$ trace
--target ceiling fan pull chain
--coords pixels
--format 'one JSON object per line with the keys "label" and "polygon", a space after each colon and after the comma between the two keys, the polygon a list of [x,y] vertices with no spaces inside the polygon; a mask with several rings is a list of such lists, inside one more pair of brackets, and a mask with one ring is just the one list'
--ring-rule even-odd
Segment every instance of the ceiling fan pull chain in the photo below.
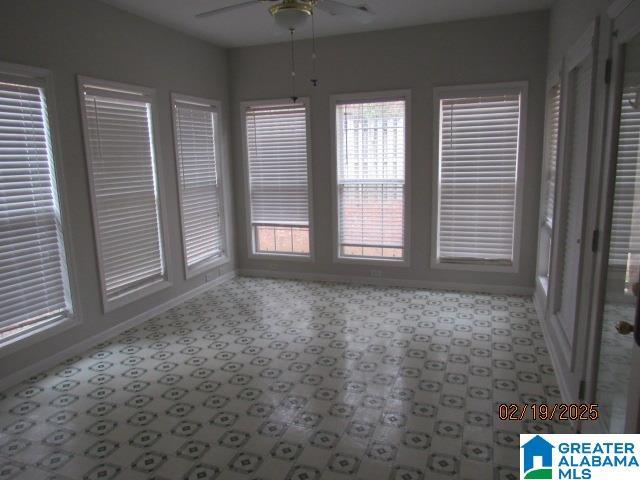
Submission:
{"label": "ceiling fan pull chain", "polygon": [[312,75],[310,80],[313,86],[317,87],[319,82],[317,77],[316,70],[316,65],[317,55],[316,48],[315,25],[314,20],[315,14],[313,11],[311,14],[312,40]]}
{"label": "ceiling fan pull chain", "polygon": [[291,28],[290,30],[291,62],[291,73],[292,93],[291,98],[294,104],[298,98],[296,95],[295,89],[296,85],[295,81],[296,77],[295,62],[294,36],[295,29]]}

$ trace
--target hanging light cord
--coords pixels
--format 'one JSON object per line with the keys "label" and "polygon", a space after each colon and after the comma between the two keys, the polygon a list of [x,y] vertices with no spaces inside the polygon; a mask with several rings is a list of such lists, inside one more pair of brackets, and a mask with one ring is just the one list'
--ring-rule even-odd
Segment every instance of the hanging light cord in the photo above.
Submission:
{"label": "hanging light cord", "polygon": [[290,30],[290,36],[291,68],[291,81],[292,93],[291,98],[294,103],[297,101],[298,97],[296,96],[295,89],[296,86],[295,81],[296,77],[295,64],[295,59],[294,36],[295,31],[292,27]]}
{"label": "hanging light cord", "polygon": [[316,64],[317,56],[316,47],[315,28],[314,19],[315,15],[312,11],[311,17],[312,37],[312,70],[311,83],[315,88],[318,84],[318,80],[316,72]]}

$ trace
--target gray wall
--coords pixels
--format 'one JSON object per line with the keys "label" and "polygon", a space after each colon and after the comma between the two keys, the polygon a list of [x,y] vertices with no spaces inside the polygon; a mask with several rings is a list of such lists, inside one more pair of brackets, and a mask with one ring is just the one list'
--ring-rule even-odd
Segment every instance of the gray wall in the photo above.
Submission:
{"label": "gray wall", "polygon": [[[239,101],[288,97],[290,93],[288,44],[280,44],[234,49],[229,53],[229,80],[231,92],[231,117],[236,207],[237,258],[240,269],[266,270],[277,272],[345,275],[369,277],[371,266],[337,264],[332,261],[331,204],[331,158],[329,94],[409,88],[412,92],[412,151],[410,181],[412,194],[411,239],[411,266],[407,268],[390,266],[382,268],[382,277],[408,283],[415,282],[499,285],[508,289],[534,287],[545,84],[547,59],[548,12],[530,13],[326,38],[318,40],[320,86],[313,90],[308,81],[310,42],[297,44],[299,72],[299,96],[311,96],[311,121],[316,259],[315,263],[249,259],[247,254],[246,221],[247,207],[244,203],[243,164]],[[433,88],[437,86],[516,81],[529,81],[528,127],[527,135],[520,271],[512,274],[433,270],[429,268],[433,157]]]}
{"label": "gray wall", "polygon": [[[50,69],[53,74],[61,155],[56,159],[65,180],[63,193],[70,208],[67,212],[72,228],[65,240],[70,246],[74,260],[77,288],[74,292],[82,324],[52,338],[47,339],[0,360],[0,378],[19,370],[192,289],[204,282],[203,275],[184,281],[170,107],[170,92],[220,99],[226,109],[227,91],[226,51],[93,0],[0,0],[0,61],[17,63]],[[174,286],[106,314],[102,313],[84,152],[82,141],[76,74],[156,88],[158,103],[156,112],[160,131],[157,141],[165,183],[160,186],[164,191],[170,236],[166,249],[168,268],[173,278]],[[220,268],[222,273],[233,268],[233,263]]]}
{"label": "gray wall", "polygon": [[548,65],[550,69],[556,69],[565,53],[579,38],[587,28],[590,23],[599,15],[603,15],[612,0],[556,0],[550,14],[549,33],[549,46]]}

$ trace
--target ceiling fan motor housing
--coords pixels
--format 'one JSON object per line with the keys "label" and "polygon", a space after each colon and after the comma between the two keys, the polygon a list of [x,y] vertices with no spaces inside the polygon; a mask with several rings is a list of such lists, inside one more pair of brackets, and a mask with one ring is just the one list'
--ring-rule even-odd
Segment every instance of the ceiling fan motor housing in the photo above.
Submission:
{"label": "ceiling fan motor housing", "polygon": [[313,13],[313,8],[316,4],[316,0],[284,0],[280,3],[269,8],[269,11],[275,19],[277,24],[290,30],[294,30],[305,22]]}

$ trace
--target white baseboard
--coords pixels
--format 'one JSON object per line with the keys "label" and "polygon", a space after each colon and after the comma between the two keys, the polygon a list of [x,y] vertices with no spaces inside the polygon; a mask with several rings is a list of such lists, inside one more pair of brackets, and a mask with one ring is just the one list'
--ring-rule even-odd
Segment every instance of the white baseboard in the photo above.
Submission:
{"label": "white baseboard", "polygon": [[379,278],[330,274],[310,273],[276,271],[253,269],[239,269],[238,274],[242,276],[259,277],[278,278],[345,283],[354,283],[381,286],[415,288],[435,290],[454,290],[468,292],[499,294],[532,295],[534,291],[533,287],[528,287],[508,285],[494,285],[463,283],[439,282],[421,280],[403,279]]}
{"label": "white baseboard", "polygon": [[146,311],[86,339],[53,355],[39,361],[12,374],[0,379],[0,393],[5,390],[36,374],[49,369],[70,357],[83,353],[96,345],[113,337],[126,330],[134,327],[198,295],[235,277],[236,270],[221,275],[211,282],[205,283],[189,291],[171,299]]}

